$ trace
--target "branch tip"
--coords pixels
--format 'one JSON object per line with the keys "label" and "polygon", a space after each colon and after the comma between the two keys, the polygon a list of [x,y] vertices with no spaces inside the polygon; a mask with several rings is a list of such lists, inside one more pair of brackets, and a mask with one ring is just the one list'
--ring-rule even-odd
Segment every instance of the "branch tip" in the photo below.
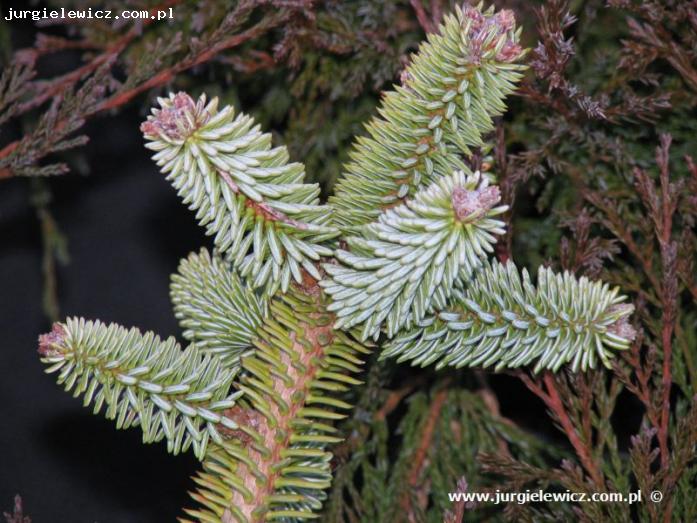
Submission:
{"label": "branch tip", "polygon": [[462,187],[457,187],[453,190],[452,197],[452,203],[456,218],[460,221],[464,221],[484,215],[489,210],[500,201],[501,197],[499,186],[488,186],[472,190],[468,190]]}
{"label": "branch tip", "polygon": [[54,323],[50,332],[39,336],[38,340],[39,344],[38,352],[43,357],[49,357],[59,355],[66,339],[67,333],[62,324],[58,323]]}
{"label": "branch tip", "polygon": [[637,334],[636,330],[629,321],[629,318],[634,311],[634,305],[624,303],[612,306],[609,311],[612,314],[618,314],[621,316],[608,326],[608,332],[632,342],[636,338]]}
{"label": "branch tip", "polygon": [[[515,16],[512,10],[504,9],[491,16],[487,17],[479,9],[465,4],[462,10],[463,14],[462,23],[470,39],[470,57],[473,63],[479,64],[485,52],[496,49],[495,59],[502,62],[512,62],[519,59],[524,50],[510,33],[515,27]],[[493,39],[488,37],[493,33],[497,36]],[[483,47],[486,41],[491,42]]]}
{"label": "branch tip", "polygon": [[205,97],[201,96],[197,102],[185,92],[180,92],[160,101],[161,109],[153,109],[152,114],[148,116],[147,120],[141,124],[140,129],[145,136],[157,137],[161,135],[173,140],[185,140],[208,121],[210,116],[205,107]]}

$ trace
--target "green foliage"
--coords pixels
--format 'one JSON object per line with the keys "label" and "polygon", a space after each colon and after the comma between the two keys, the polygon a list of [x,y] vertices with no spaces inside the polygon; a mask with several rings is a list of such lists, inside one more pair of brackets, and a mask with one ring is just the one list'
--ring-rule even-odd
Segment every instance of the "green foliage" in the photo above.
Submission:
{"label": "green foliage", "polygon": [[[330,205],[320,205],[318,184],[306,184],[303,164],[290,162],[286,147],[272,147],[272,138],[249,117],[202,95],[197,101],[182,92],[161,100],[141,129],[158,165],[213,240],[215,255],[205,250],[184,260],[170,287],[175,313],[192,345],[183,352],[172,338],[167,341],[118,327],[72,319],[42,339],[40,350],[65,387],[106,408],[119,427],[142,425],[147,442],[165,438],[174,453],[191,446],[204,463],[193,496],[200,507],[187,510],[188,517],[207,522],[299,521],[318,516],[332,478],[332,446],[342,440],[333,422],[345,419],[367,347],[352,336],[384,342],[382,354],[424,365],[511,368],[534,365],[534,370],[588,370],[601,362],[608,367],[616,349],[627,349],[635,334],[618,291],[601,282],[540,268],[536,287],[513,263],[487,262],[498,236],[506,233],[507,207],[498,205],[502,191],[507,201],[514,199],[502,152],[496,151],[501,178],[489,173],[481,158],[492,158],[494,119],[505,111],[504,100],[522,77],[522,50],[512,13],[465,6],[446,18],[402,74],[402,85],[386,95],[364,138],[359,138]],[[406,505],[409,518],[438,519],[427,503],[406,503],[422,480],[438,491],[433,507],[444,508],[444,494],[461,472],[477,476],[472,449],[514,448],[500,460],[524,459],[533,464],[514,469],[528,473],[550,457],[521,429],[512,429],[491,403],[463,390],[437,390],[432,397],[415,394],[398,424],[403,445],[391,455],[389,424],[373,404],[365,452],[353,447],[328,513],[343,519],[342,501],[348,496],[366,520],[384,520]],[[521,372],[524,382],[538,394],[565,430],[582,416],[569,419],[553,385],[564,380],[545,372],[545,390]],[[589,441],[606,426],[620,388],[614,386],[608,400],[596,406],[599,414],[583,423],[581,439]],[[301,47],[292,38],[306,38],[314,19],[307,17],[306,26],[294,19],[282,49],[291,58]],[[597,455],[614,446],[612,467],[617,463],[616,440],[603,440]],[[576,449],[590,478],[600,476],[587,457]],[[570,465],[568,484],[583,485],[583,475]],[[253,8],[247,2],[239,4],[248,18]],[[422,466],[427,456],[434,466],[427,474]],[[326,29],[327,17],[316,23]]]}
{"label": "green foliage", "polygon": [[465,162],[472,154],[472,148],[486,147],[483,135],[494,130],[492,117],[499,115],[505,110],[503,99],[512,92],[525,66],[513,63],[523,55],[509,10],[494,14],[493,6],[484,13],[474,8],[457,6],[454,15],[447,15],[437,34],[430,34],[402,75],[403,85],[385,94],[377,117],[368,124],[368,137],[359,137],[330,203],[336,208],[336,223],[347,232],[359,232],[360,226],[376,219],[384,209],[413,196],[422,183],[429,184],[444,174],[470,170]]}
{"label": "green foliage", "polygon": [[594,368],[597,360],[610,368],[611,350],[627,349],[635,334],[625,318],[634,310],[633,306],[621,304],[627,298],[618,294],[619,288],[609,289],[608,285],[582,277],[578,279],[569,273],[557,274],[543,266],[539,270],[535,289],[526,270],[520,275],[513,263],[502,264],[494,262],[483,266],[464,292],[456,291],[452,309],[443,311],[421,323],[420,327],[399,335],[386,344],[382,357],[398,356],[400,361],[411,360],[413,364],[427,365],[437,361],[437,366],[486,367],[494,365],[496,370],[534,365],[535,372],[545,369],[555,371],[569,362],[573,371]]}
{"label": "green foliage", "polygon": [[292,277],[298,283],[302,282],[301,268],[319,279],[319,274],[312,262],[332,251],[319,243],[338,235],[338,231],[329,226],[330,208],[318,204],[319,189],[316,184],[303,184],[304,172],[302,164],[289,162],[286,147],[271,148],[271,134],[260,132],[252,118],[243,114],[236,115],[231,105],[218,111],[217,98],[206,104],[205,95],[196,102],[182,93],[159,100],[161,108],[156,110],[141,127],[149,142],[145,146],[157,152],[153,157],[189,208],[196,211],[198,220],[214,238],[215,245],[232,263],[254,288],[264,287],[266,295],[273,295],[279,288],[286,292]]}
{"label": "green foliage", "polygon": [[332,328],[333,317],[327,311],[318,287],[309,292],[296,288],[272,301],[269,313],[255,343],[256,353],[242,359],[244,374],[239,385],[243,398],[233,414],[240,428],[231,432],[225,443],[208,454],[202,472],[195,478],[200,489],[192,496],[205,507],[186,512],[201,521],[230,521],[247,522],[263,520],[298,521],[314,517],[325,496],[324,491],[331,483],[331,454],[325,447],[340,440],[330,422],[346,417],[342,412],[352,407],[339,397],[351,385],[360,384],[350,375],[360,371],[361,355],[368,351],[345,334]]}
{"label": "green foliage", "polygon": [[195,343],[201,351],[214,353],[228,369],[238,369],[240,357],[252,350],[252,342],[257,328],[261,325],[265,312],[265,302],[242,283],[238,274],[230,270],[219,256],[210,254],[206,249],[202,249],[199,254],[193,253],[181,261],[177,273],[172,275],[170,289],[174,312],[183,330],[183,337]]}
{"label": "green foliage", "polygon": [[[454,491],[459,479],[465,477],[470,492],[483,492],[495,486],[495,482],[481,471],[478,460],[480,453],[506,453],[542,466],[547,459],[558,460],[566,456],[540,438],[521,429],[510,420],[490,410],[485,391],[473,392],[462,387],[467,377],[461,376],[458,384],[452,383],[451,376],[437,380],[433,385],[423,386],[406,395],[397,411],[384,412],[388,399],[400,390],[384,389],[387,383],[392,382],[404,387],[399,378],[406,376],[385,367],[388,362],[380,362],[371,366],[370,375],[357,403],[354,416],[341,425],[348,439],[336,449],[340,454],[331,493],[322,520],[328,523],[342,523],[352,521],[386,522],[404,520],[394,514],[413,514],[415,522],[444,523],[443,514],[453,506],[447,494]],[[487,505],[466,512],[463,522],[500,521],[502,506]],[[567,504],[565,521],[573,519],[571,505]]]}
{"label": "green foliage", "polygon": [[391,338],[401,329],[421,320],[432,307],[444,308],[456,284],[461,284],[473,275],[492,248],[496,234],[502,234],[504,223],[492,218],[506,211],[506,206],[493,207],[499,200],[498,188],[488,186],[488,179],[482,178],[478,172],[470,176],[458,172],[443,177],[418,193],[414,199],[383,213],[378,221],[366,226],[364,237],[350,237],[347,243],[351,250],[337,250],[335,256],[343,265],[325,264],[324,268],[332,278],[322,283],[325,290],[334,299],[330,309],[337,312],[336,328],[349,328],[364,322],[362,338],[378,337],[384,321],[387,325],[387,333]]}
{"label": "green foliage", "polygon": [[93,411],[97,415],[104,407],[106,419],[115,419],[117,428],[141,426],[144,443],[156,442],[166,438],[168,450],[175,454],[192,447],[197,457],[203,458],[210,440],[223,443],[218,424],[231,429],[237,428],[236,424],[224,416],[224,410],[232,407],[240,393],[230,393],[230,386],[236,374],[223,367],[215,356],[203,354],[194,344],[183,351],[173,337],[163,341],[151,332],[142,335],[136,328],[128,330],[117,325],[72,318],[61,324],[55,324],[52,332],[41,337],[39,350],[49,373],[58,372],[58,383],[75,396],[83,395],[83,405],[94,404]]}
{"label": "green foliage", "polygon": [[[659,490],[665,494],[661,503],[620,504],[580,503],[574,507],[577,521],[692,521],[697,510],[693,484],[697,465],[695,393],[697,389],[697,343],[692,333],[695,329],[695,200],[697,176],[693,160],[697,122],[694,4],[654,0],[573,3],[548,0],[537,14],[537,46],[531,54],[531,73],[523,93],[499,135],[505,172],[501,172],[502,191],[512,205],[507,254],[528,267],[543,263],[618,285],[633,297],[636,340],[612,362],[612,371],[566,372],[536,377],[523,376],[525,383],[546,408],[575,453],[568,462],[531,466],[527,460],[492,456],[480,461],[485,470],[498,478],[498,488],[518,491],[539,488],[594,492],[610,488],[619,492]],[[556,504],[507,506],[509,520],[565,519]]]}

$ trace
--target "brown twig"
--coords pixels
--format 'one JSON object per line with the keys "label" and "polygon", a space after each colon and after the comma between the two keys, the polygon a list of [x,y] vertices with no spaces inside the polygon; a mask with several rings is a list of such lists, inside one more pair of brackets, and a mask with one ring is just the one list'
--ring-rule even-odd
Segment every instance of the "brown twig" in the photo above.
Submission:
{"label": "brown twig", "polygon": [[414,490],[418,487],[431,444],[437,423],[444,405],[448,396],[448,388],[444,387],[436,393],[431,404],[425,421],[423,427],[419,444],[415,451],[412,463],[407,479],[409,488],[402,497],[400,504],[407,519],[411,520],[412,510],[412,495]]}
{"label": "brown twig", "polygon": [[603,476],[592,457],[592,453],[587,442],[584,444],[571,420],[558,391],[553,375],[547,371],[543,377],[543,382],[546,389],[546,393],[543,387],[534,381],[526,374],[520,372],[518,375],[525,385],[536,395],[540,398],[555,416],[568,439],[575,451],[584,468],[596,485],[600,487],[604,486]]}
{"label": "brown twig", "polygon": [[148,80],[137,86],[121,93],[116,94],[99,105],[93,113],[89,115],[118,107],[128,102],[139,94],[150,89],[164,85],[173,79],[177,74],[208,61],[221,52],[240,45],[245,42],[262,34],[281,23],[286,18],[280,15],[266,17],[255,25],[242,33],[231,36],[215,45],[174,66],[167,68]]}
{"label": "brown twig", "polygon": [[[255,25],[240,34],[233,35],[210,47],[203,50],[175,65],[166,68],[147,80],[136,86],[121,92],[117,93],[98,104],[91,110],[83,115],[83,118],[88,118],[105,111],[119,107],[129,102],[138,95],[147,90],[163,86],[171,81],[180,73],[208,61],[221,52],[240,45],[249,40],[257,37],[274,27],[279,25],[287,18],[282,12],[265,17]],[[0,152],[0,159],[7,157],[20,145],[21,139],[6,145]],[[12,177],[13,175],[9,168],[0,169],[0,179]],[[93,62],[84,67],[91,69],[107,62],[105,58],[100,58],[95,66]],[[60,130],[66,122],[58,122],[55,130]],[[85,74],[85,69],[79,74]],[[105,55],[113,56],[106,52]]]}
{"label": "brown twig", "polygon": [[[661,193],[660,217],[655,216],[663,273],[663,278],[661,290],[662,307],[661,328],[661,337],[663,352],[663,359],[661,383],[662,388],[661,419],[657,436],[661,453],[661,468],[667,475],[670,464],[670,457],[668,444],[670,425],[670,395],[673,381],[672,372],[672,340],[676,321],[678,292],[677,263],[677,244],[672,238],[673,215],[677,207],[677,196],[673,194],[676,189],[670,184],[669,161],[669,152],[671,141],[670,135],[665,134],[660,137],[660,143],[656,151],[656,162],[659,168]],[[668,503],[664,510],[664,521],[669,523],[672,510],[672,503]]]}
{"label": "brown twig", "polygon": [[427,33],[431,33],[435,32],[435,25],[432,19],[427,14],[423,5],[420,0],[410,0],[410,3],[415,12],[417,19],[423,30]]}
{"label": "brown twig", "polygon": [[[463,499],[457,499],[454,503],[454,510],[447,510],[444,515],[443,523],[462,523],[465,511],[469,507],[467,502]],[[466,493],[468,490],[468,485],[465,477],[463,476],[457,480],[456,492],[461,493]]]}
{"label": "brown twig", "polygon": [[[21,114],[27,111],[42,105],[47,101],[62,93],[68,88],[72,87],[84,78],[106,64],[112,63],[123,51],[142,31],[141,25],[136,25],[122,37],[107,47],[105,51],[98,55],[88,63],[69,73],[50,80],[38,80],[33,84],[38,94],[26,102],[20,105],[17,114]],[[149,10],[151,15],[160,10],[176,5],[180,0],[169,0]],[[149,25],[155,20],[149,17],[142,20],[142,26]]]}
{"label": "brown twig", "polygon": [[377,421],[384,420],[394,409],[398,407],[403,398],[410,394],[413,390],[419,386],[425,381],[424,376],[420,377],[401,388],[396,390],[390,391],[382,407],[374,414],[373,419]]}

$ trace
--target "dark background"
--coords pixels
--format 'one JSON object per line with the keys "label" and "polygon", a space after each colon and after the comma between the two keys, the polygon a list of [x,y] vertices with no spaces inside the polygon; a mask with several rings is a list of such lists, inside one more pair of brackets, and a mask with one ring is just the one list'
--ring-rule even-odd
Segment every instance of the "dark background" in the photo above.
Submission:
{"label": "dark background", "polygon": [[[37,353],[37,336],[51,327],[42,307],[42,243],[39,221],[30,200],[30,180],[13,178],[0,183],[0,512],[11,510],[14,494],[22,494],[25,512],[35,522],[169,522],[182,515],[181,507],[193,505],[187,493],[194,485],[190,477],[198,468],[197,460],[189,453],[178,456],[168,454],[164,445],[142,445],[140,430],[114,431],[113,422],[96,415],[56,385],[54,375],[47,375]],[[144,118],[144,96],[118,114],[94,118],[83,130],[91,142],[75,156],[67,158],[73,169],[68,175],[47,180],[54,199],[49,208],[68,241],[70,264],[57,268],[60,317],[76,315],[155,331],[164,336],[179,334],[168,299],[168,282],[181,257],[209,242],[150,158],[137,127]],[[33,21],[0,21],[10,32],[15,50],[32,44],[36,30]],[[39,63],[39,70],[49,76],[73,68],[79,57],[66,52]],[[24,2],[3,2],[0,9],[4,15],[6,8],[40,8],[40,4]],[[2,144],[21,135],[21,129],[3,128],[0,138]],[[54,28],[42,28],[43,32],[52,33]]]}
{"label": "dark background", "polygon": [[[139,430],[115,431],[111,421],[95,415],[56,385],[54,376],[46,374],[36,351],[38,334],[51,329],[42,308],[41,241],[39,223],[29,200],[29,184],[27,179],[12,179],[0,185],[0,414],[0,511],[10,509],[15,492],[23,496],[26,512],[36,522],[134,522],[173,521],[183,507],[192,505],[186,492],[194,486],[189,477],[196,469],[196,460],[190,455],[168,456],[164,445],[142,445]],[[55,198],[51,208],[69,243],[70,264],[57,270],[62,316],[78,315],[155,331],[165,336],[179,332],[168,299],[168,275],[175,271],[179,259],[208,241],[148,156],[137,127],[142,117],[134,108],[116,117],[96,119],[85,129],[92,141],[83,151],[90,166],[89,177],[73,173],[49,181]]]}

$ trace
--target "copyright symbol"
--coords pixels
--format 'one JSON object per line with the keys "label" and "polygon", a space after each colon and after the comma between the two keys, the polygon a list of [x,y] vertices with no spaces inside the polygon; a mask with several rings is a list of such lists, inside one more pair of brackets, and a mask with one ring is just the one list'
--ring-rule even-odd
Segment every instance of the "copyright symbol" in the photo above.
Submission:
{"label": "copyright symbol", "polygon": [[651,501],[655,503],[659,503],[663,500],[663,496],[662,492],[658,490],[655,490],[650,493],[650,497]]}

